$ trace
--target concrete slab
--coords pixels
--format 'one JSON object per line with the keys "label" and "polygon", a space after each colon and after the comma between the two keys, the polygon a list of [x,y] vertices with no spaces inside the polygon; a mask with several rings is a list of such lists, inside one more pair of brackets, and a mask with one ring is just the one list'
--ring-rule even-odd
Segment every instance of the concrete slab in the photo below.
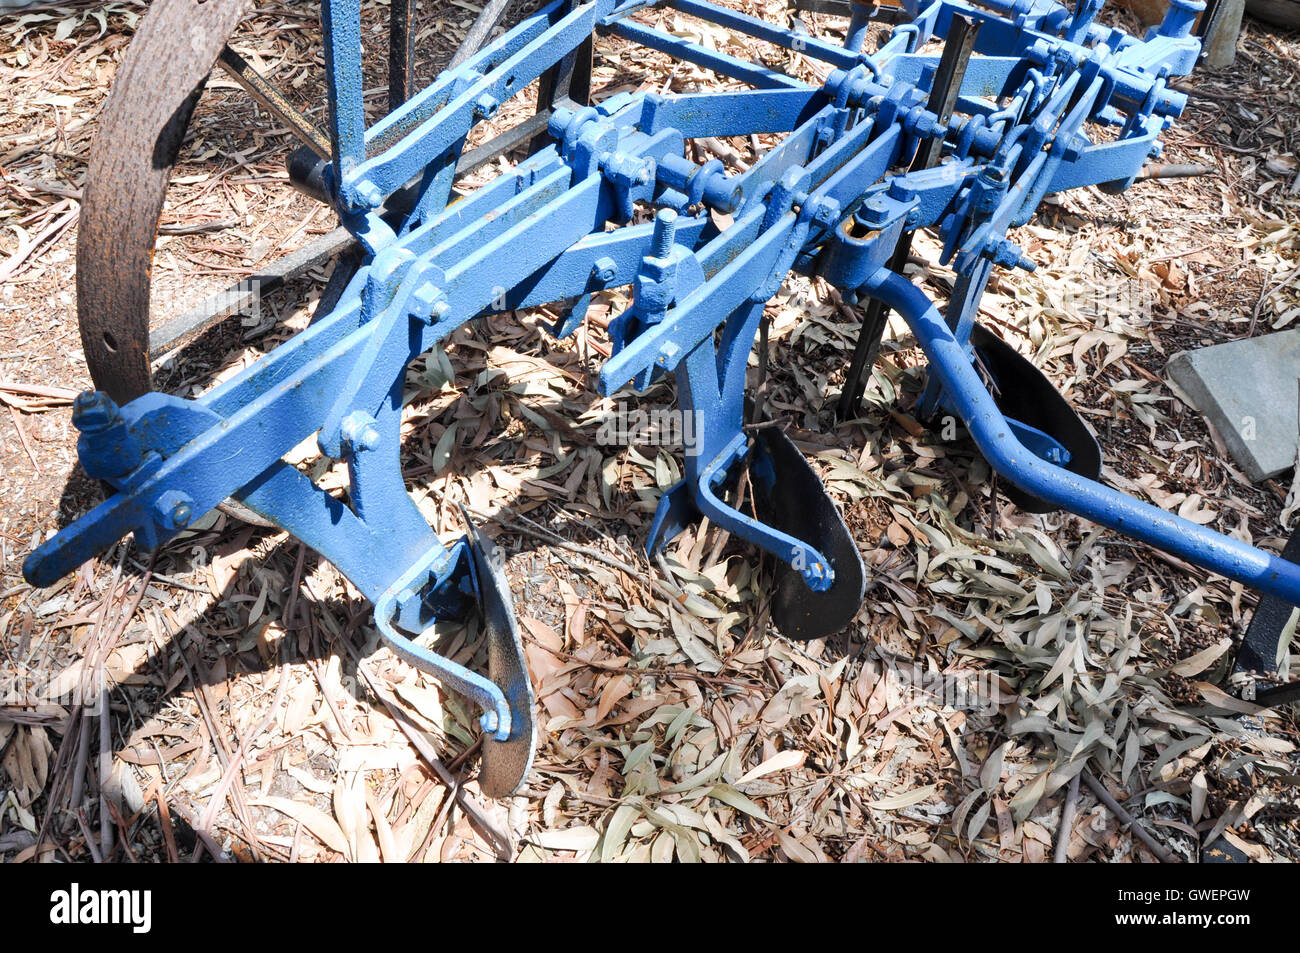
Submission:
{"label": "concrete slab", "polygon": [[1220,433],[1232,456],[1253,483],[1273,477],[1295,466],[1300,430],[1300,328],[1179,353],[1170,358],[1167,369],[1171,378]]}

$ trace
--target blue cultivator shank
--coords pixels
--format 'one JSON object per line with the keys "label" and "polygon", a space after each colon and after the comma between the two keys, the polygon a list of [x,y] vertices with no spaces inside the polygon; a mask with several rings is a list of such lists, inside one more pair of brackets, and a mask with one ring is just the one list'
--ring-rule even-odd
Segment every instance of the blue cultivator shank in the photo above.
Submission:
{"label": "blue cultivator shank", "polygon": [[[555,333],[571,333],[594,292],[631,284],[633,305],[610,324],[614,353],[598,374],[602,394],[670,372],[697,427],[681,483],[662,496],[647,546],[655,550],[701,514],[776,558],[775,619],[783,632],[807,639],[849,624],[864,598],[863,570],[856,548],[810,467],[777,428],[746,429],[745,369],[767,302],[790,272],[821,276],[854,301],[881,300],[905,319],[931,363],[925,410],[959,416],[990,463],[1035,508],[1061,507],[1298,605],[1300,567],[1101,485],[1096,443],[1042,377],[973,320],[992,267],[1034,267],[1005,233],[1028,220],[1044,195],[1086,185],[1122,190],[1161,148],[1158,138],[1186,104],[1166,78],[1191,72],[1200,48],[1190,30],[1202,4],[1175,0],[1163,24],[1142,41],[1092,22],[1101,3],[1082,0],[1074,11],[1050,0],[942,0],[916,7],[873,55],[862,54],[860,19],[846,48],[697,0],[668,0],[676,10],[800,53],[833,68],[820,87],[650,28],[632,17],[648,2],[558,2],[534,15],[367,129],[362,110],[358,0],[326,0],[323,7],[334,150],[329,184],[339,215],[367,252],[364,265],[333,310],[239,375],[196,401],[150,393],[118,409],[101,393],[84,394],[75,411],[84,468],[116,487],[116,494],[33,553],[25,569],[33,584],[46,585],[130,533],[150,549],[232,496],[328,557],[373,603],[380,631],[397,653],[473,700],[484,710],[486,789],[505,794],[522,778],[532,746],[531,699],[504,578],[475,532],[446,546],[431,530],[404,489],[399,460],[402,383],[406,365],[478,315],[560,302],[573,306]],[[569,71],[592,34],[612,34],[744,82],[751,89],[676,95],[619,94],[595,106],[563,99],[549,116],[549,144],[478,190],[449,203],[457,162],[472,128],[542,74]],[[889,264],[906,233],[935,227],[959,280],[945,314]],[[489,677],[466,670],[416,644],[409,635],[481,605],[491,641]],[[741,174],[687,159],[687,139],[781,133],[785,137]],[[347,462],[351,482],[346,504],[326,493],[281,457],[314,432],[324,454]],[[933,103],[943,41],[958,34],[974,49],[945,107]],[[420,196],[412,212],[397,224],[379,214],[387,198],[414,179]],[[727,505],[724,491],[749,467],[758,519]],[[652,221],[631,225],[638,207],[656,210]]]}

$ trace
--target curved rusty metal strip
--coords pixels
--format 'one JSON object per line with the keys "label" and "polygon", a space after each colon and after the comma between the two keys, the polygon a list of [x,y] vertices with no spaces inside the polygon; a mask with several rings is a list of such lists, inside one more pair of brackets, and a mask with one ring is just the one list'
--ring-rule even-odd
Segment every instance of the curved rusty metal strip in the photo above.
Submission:
{"label": "curved rusty metal strip", "polygon": [[150,390],[149,335],[150,282],[157,227],[171,173],[195,104],[225,42],[252,6],[252,0],[154,0],[134,37],[100,117],[88,164],[77,244],[78,319],[86,359],[95,385],[121,404]]}

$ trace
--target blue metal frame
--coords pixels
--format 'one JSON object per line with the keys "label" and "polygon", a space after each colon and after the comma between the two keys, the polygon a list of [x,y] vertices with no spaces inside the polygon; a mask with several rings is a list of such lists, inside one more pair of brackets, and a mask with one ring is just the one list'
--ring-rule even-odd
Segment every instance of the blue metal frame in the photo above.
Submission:
{"label": "blue metal frame", "polygon": [[[834,585],[834,570],[814,540],[798,540],[728,506],[718,493],[746,463],[753,445],[743,429],[745,369],[765,304],[790,271],[822,276],[854,299],[877,296],[903,315],[932,364],[926,405],[959,415],[996,471],[1029,493],[1290,602],[1300,604],[1300,567],[1062,469],[1069,455],[1052,437],[1002,415],[972,364],[971,323],[992,267],[1034,267],[1005,232],[1028,219],[1045,194],[1090,184],[1119,189],[1131,183],[1185,103],[1166,78],[1191,71],[1200,47],[1190,30],[1201,3],[1175,0],[1164,23],[1140,40],[1092,22],[1100,3],[1081,2],[1076,13],[1053,0],[909,1],[913,22],[899,25],[875,53],[861,53],[862,23],[853,24],[845,47],[767,24],[701,0],[667,0],[667,6],[824,61],[835,69],[820,88],[656,30],[633,18],[646,0],[560,0],[528,19],[368,129],[361,106],[359,0],[324,0],[333,161],[331,186],[338,214],[367,250],[367,261],[332,311],[229,382],[193,401],[152,393],[118,409],[101,394],[82,395],[75,415],[84,467],[118,489],[113,496],[39,548],[24,567],[33,584],[46,585],[133,531],[145,547],[156,546],[229,496],[241,500],[330,559],[375,605],[378,624],[390,646],[480,704],[498,741],[511,732],[511,713],[499,686],[420,647],[405,636],[472,605],[479,587],[463,539],[447,547],[436,537],[404,490],[399,461],[401,386],[405,367],[463,324],[488,311],[578,300],[606,288],[632,285],[634,303],[609,326],[615,350],[598,375],[603,394],[672,371],[683,411],[694,411],[698,438],[687,454],[685,479],[663,496],[649,538],[655,549],[701,514],[795,568],[814,593]],[[449,204],[456,161],[473,126],[554,65],[568,61],[594,31],[626,38],[749,84],[749,90],[675,95],[618,95],[598,105],[554,109],[548,123],[553,143],[459,201]],[[900,232],[934,226],[960,279],[944,320],[922,292],[885,266]],[[945,124],[925,108],[939,55],[922,51],[961,15],[981,27],[953,117]],[[780,132],[786,137],[741,174],[686,159],[686,139]],[[317,430],[321,451],[350,465],[349,502],[339,502],[281,458]],[[421,197],[411,216],[395,228],[377,214],[387,196],[418,177]],[[921,144],[943,141],[942,164],[903,173]],[[637,205],[659,209],[651,223],[630,224]],[[1119,129],[1108,142],[1089,139],[1089,125]],[[709,210],[733,217],[720,230]]]}

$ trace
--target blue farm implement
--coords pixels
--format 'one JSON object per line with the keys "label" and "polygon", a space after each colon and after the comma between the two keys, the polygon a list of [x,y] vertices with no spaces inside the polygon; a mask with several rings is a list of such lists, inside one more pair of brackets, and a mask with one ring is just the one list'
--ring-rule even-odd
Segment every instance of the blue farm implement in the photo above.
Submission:
{"label": "blue farm implement", "polygon": [[[613,353],[598,372],[603,395],[673,374],[680,407],[695,423],[682,481],[663,494],[645,545],[653,552],[701,516],[774,558],[773,621],[784,635],[803,640],[848,626],[864,601],[865,571],[856,544],[813,469],[778,426],[749,426],[761,401],[746,400],[746,369],[757,338],[766,338],[764,307],[790,273],[819,276],[866,312],[839,408],[852,415],[890,310],[902,317],[930,362],[922,412],[958,417],[1017,502],[1032,511],[1069,510],[1290,604],[1300,604],[1300,565],[1214,532],[1100,483],[1101,452],[1091,432],[1041,373],[974,318],[992,269],[1035,267],[1007,231],[1028,221],[1045,195],[1085,186],[1125,190],[1161,152],[1160,138],[1187,103],[1169,79],[1192,71],[1200,50],[1197,0],[1173,0],[1165,20],[1142,40],[1096,22],[1100,0],[1080,0],[1073,10],[1052,0],[909,0],[904,10],[842,4],[848,23],[842,43],[759,20],[705,0],[558,0],[479,48],[504,4],[490,2],[467,49],[428,87],[410,88],[410,3],[393,0],[389,114],[368,126],[363,108],[360,0],[322,3],[329,127],[315,130],[222,43],[248,3],[159,0],[135,42],[154,49],[127,62],[105,115],[118,132],[93,155],[79,275],[83,340],[98,390],[83,394],[74,408],[82,467],[116,492],[32,554],[24,570],[34,585],[47,585],[129,534],[151,550],[229,498],[291,533],[332,562],[370,601],[386,645],[481,708],[484,791],[499,796],[518,787],[535,745],[531,690],[502,566],[466,515],[467,535],[445,543],[429,527],[404,488],[399,452],[404,370],[476,316],[560,303],[559,337],[579,326],[594,294],[630,285],[630,305],[608,325]],[[148,265],[140,224],[149,239],[197,84],[217,60],[305,140],[292,164],[297,185],[331,202],[357,251],[308,327],[201,398],[184,400],[149,388]],[[595,101],[590,94],[593,41],[612,36],[705,68],[723,80],[714,91],[669,95],[623,92]],[[820,85],[660,30],[646,14],[661,6],[820,63]],[[489,643],[488,672],[469,671],[416,641],[436,621],[480,611]],[[944,310],[902,274],[915,230],[933,229],[958,280]],[[323,455],[347,463],[347,497],[332,496],[282,458],[313,434]],[[465,148],[476,126],[538,80],[538,114],[482,147]],[[744,169],[692,158],[691,140],[763,135],[772,145]],[[518,147],[527,157],[453,201],[458,174]],[[183,64],[159,72],[157,54],[199,27]],[[752,515],[727,502],[743,472],[754,486]],[[862,51],[875,14],[894,24],[872,53]]]}

